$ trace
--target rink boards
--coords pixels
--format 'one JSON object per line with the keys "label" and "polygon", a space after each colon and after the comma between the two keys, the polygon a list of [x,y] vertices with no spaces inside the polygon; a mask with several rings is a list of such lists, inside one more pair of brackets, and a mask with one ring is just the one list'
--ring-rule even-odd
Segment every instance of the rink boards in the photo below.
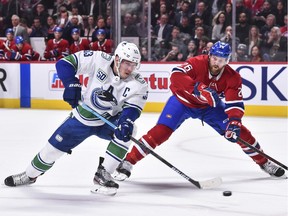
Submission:
{"label": "rink boards", "polygon": [[[39,62],[31,63],[7,63],[1,63],[0,70],[0,107],[5,108],[25,108],[48,109],[70,109],[69,105],[62,101],[63,85],[57,75],[54,63]],[[252,116],[263,116],[288,117],[288,74],[287,63],[282,63],[238,64],[230,64],[230,66],[240,73],[243,83],[243,94],[245,105],[245,114]],[[169,87],[170,82],[169,79],[171,69],[177,65],[177,63],[142,63],[139,71],[148,83],[149,89],[149,95],[147,103],[143,111],[150,112],[160,112],[163,108],[164,104],[171,94]],[[80,76],[79,78],[84,87],[84,92],[88,79],[84,76]]]}

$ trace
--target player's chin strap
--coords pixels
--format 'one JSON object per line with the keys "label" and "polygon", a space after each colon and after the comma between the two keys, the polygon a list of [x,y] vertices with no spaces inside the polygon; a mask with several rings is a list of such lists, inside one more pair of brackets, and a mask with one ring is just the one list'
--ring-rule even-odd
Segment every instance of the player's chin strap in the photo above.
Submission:
{"label": "player's chin strap", "polygon": [[[217,187],[221,185],[222,184],[222,180],[220,177],[211,179],[209,180],[201,181],[197,181],[191,178],[178,169],[159,155],[145,145],[143,143],[131,136],[130,139],[146,152],[151,154],[158,159],[177,173],[194,185],[198,188],[201,189],[208,189]],[[92,113],[104,122],[110,126],[114,129],[118,127],[102,116],[91,108],[85,104],[83,102],[79,101],[79,105],[80,105],[86,110]]]}
{"label": "player's chin strap", "polygon": [[115,64],[116,71],[117,75],[115,75],[113,82],[115,83],[120,81],[121,78],[120,73],[120,66],[122,59],[121,61],[119,57],[118,56],[118,61],[114,60]]}

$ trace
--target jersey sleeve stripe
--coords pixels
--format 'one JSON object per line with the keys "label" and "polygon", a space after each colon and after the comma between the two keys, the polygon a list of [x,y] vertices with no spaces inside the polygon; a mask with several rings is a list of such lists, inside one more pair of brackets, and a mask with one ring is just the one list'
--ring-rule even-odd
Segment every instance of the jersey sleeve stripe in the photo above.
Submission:
{"label": "jersey sleeve stripe", "polygon": [[235,100],[233,101],[225,101],[225,104],[232,104],[239,103],[243,103],[243,100]]}
{"label": "jersey sleeve stripe", "polygon": [[132,107],[130,108],[135,108],[141,112],[142,110],[143,109],[139,106],[135,104],[127,103],[129,102],[124,102],[124,107],[122,108]]}
{"label": "jersey sleeve stripe", "polygon": [[172,69],[172,73],[177,72],[181,72],[186,73],[186,72],[183,68],[179,67],[175,67]]}

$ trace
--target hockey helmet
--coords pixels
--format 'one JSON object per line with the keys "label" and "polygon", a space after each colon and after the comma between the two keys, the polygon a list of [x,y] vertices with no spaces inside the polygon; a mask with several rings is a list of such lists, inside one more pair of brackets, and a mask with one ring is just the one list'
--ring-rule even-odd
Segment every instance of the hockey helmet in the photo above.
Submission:
{"label": "hockey helmet", "polygon": [[76,34],[80,34],[80,30],[77,28],[73,28],[71,31],[71,35]]}
{"label": "hockey helmet", "polygon": [[16,45],[21,44],[25,43],[24,42],[24,40],[22,36],[17,36],[15,39],[15,43]]}
{"label": "hockey helmet", "polygon": [[210,51],[210,55],[212,55],[228,59],[230,59],[231,53],[231,48],[229,44],[224,42],[219,41],[217,42],[211,47]]}
{"label": "hockey helmet", "polygon": [[141,57],[140,52],[137,46],[133,43],[127,42],[128,41],[124,41],[120,43],[119,43],[114,53],[114,56],[118,56],[119,58],[120,64],[123,59],[128,61],[136,63],[136,68],[139,69],[140,65]]}
{"label": "hockey helmet", "polygon": [[96,35],[106,35],[106,31],[103,29],[99,29],[96,31]]}
{"label": "hockey helmet", "polygon": [[54,30],[54,32],[62,33],[63,31],[64,30],[60,27],[56,27]]}
{"label": "hockey helmet", "polygon": [[7,37],[7,34],[11,34],[14,35],[14,32],[12,28],[8,28],[7,30],[6,28],[5,34]]}

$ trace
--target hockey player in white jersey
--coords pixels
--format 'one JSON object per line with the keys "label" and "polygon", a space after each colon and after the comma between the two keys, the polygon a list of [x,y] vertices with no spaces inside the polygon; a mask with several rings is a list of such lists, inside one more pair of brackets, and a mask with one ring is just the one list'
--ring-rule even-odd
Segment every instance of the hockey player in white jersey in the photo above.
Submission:
{"label": "hockey player in white jersey", "polygon": [[[70,104],[73,109],[68,118],[57,128],[44,147],[34,158],[24,172],[7,177],[4,181],[5,185],[12,186],[27,185],[35,182],[37,178],[51,168],[56,160],[66,153],[71,153],[72,149],[81,143],[87,138],[94,135],[106,140],[110,141],[105,154],[105,159],[101,157],[99,166],[93,180],[95,185],[92,192],[112,195],[116,193],[119,186],[114,180],[111,175],[125,156],[131,143],[130,138],[133,132],[134,126],[134,122],[140,115],[148,95],[148,85],[142,77],[136,70],[140,67],[140,62],[141,58],[139,50],[135,44],[127,42],[121,42],[117,47],[113,56],[100,51],[92,51],[88,50],[75,53],[63,58],[56,63],[56,67],[58,76],[64,84],[65,88],[63,95],[63,99]],[[115,130],[98,118],[92,113],[86,110],[84,106],[88,106],[117,126]],[[82,87],[77,76],[81,74],[88,75],[89,79],[85,92],[81,95]]]}

